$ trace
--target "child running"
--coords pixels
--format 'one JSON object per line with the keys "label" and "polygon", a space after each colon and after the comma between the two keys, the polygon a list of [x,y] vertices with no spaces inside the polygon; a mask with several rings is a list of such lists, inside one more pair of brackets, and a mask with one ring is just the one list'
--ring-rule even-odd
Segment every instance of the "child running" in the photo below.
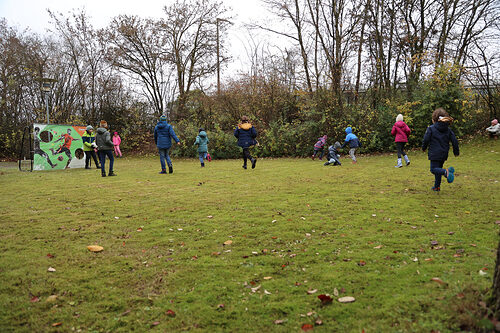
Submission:
{"label": "child running", "polygon": [[433,125],[428,127],[424,136],[422,147],[424,152],[428,147],[428,158],[430,161],[430,170],[435,176],[435,181],[434,185],[431,189],[434,191],[440,191],[441,177],[446,176],[448,183],[452,183],[454,180],[454,168],[450,167],[443,170],[443,166],[448,157],[449,143],[451,140],[453,147],[453,152],[455,156],[459,156],[459,145],[454,133],[449,127],[453,120],[444,109],[438,108],[433,112],[432,117]]}
{"label": "child running", "polygon": [[395,136],[395,140],[397,149],[397,153],[398,157],[396,168],[402,168],[402,155],[404,158],[407,167],[411,163],[404,149],[405,144],[408,142],[408,135],[410,134],[411,130],[403,120],[403,114],[397,114],[396,121],[391,130],[391,135]]}
{"label": "child running", "polygon": [[254,169],[256,165],[256,159],[251,156],[249,151],[250,147],[256,144],[257,130],[249,123],[249,119],[246,115],[241,117],[241,122],[234,131],[234,135],[238,140],[237,145],[242,148],[243,162],[244,160],[243,168],[247,170],[247,160],[250,160],[252,169]]}
{"label": "child running", "polygon": [[312,156],[311,157],[313,161],[318,153],[319,151],[320,153],[319,161],[320,160],[322,160],[324,152],[324,147],[326,144],[327,139],[327,135],[323,135],[325,136],[320,137],[314,146],[314,152]]}
{"label": "child running", "polygon": [[350,150],[349,149],[349,154],[353,162],[351,163],[357,163],[356,156],[355,158],[355,153],[356,149],[361,147],[361,143],[356,135],[352,133],[352,128],[348,126],[345,130],[345,131],[347,135],[346,136],[345,141],[341,147],[342,149],[348,144],[349,144]]}
{"label": "child running", "polygon": [[338,148],[339,150],[341,146],[339,142],[335,142],[335,144],[328,147],[327,161],[328,160],[324,165],[326,166],[331,165],[337,166],[335,165],[341,165],[341,163],[339,160],[340,156],[338,153]]}
{"label": "child running", "polygon": [[159,152],[160,157],[161,169],[160,174],[166,174],[166,166],[168,165],[170,175],[173,172],[173,166],[169,154],[172,144],[172,139],[179,145],[181,144],[173,129],[172,125],[168,124],[166,115],[161,115],[157,124],[154,130],[154,140]]}
{"label": "child running", "polygon": [[200,127],[198,135],[194,144],[198,146],[197,151],[199,155],[199,159],[201,164],[201,168],[205,166],[204,161],[205,158],[207,158],[208,149],[207,145],[209,141],[207,134],[202,127],[201,129]]}

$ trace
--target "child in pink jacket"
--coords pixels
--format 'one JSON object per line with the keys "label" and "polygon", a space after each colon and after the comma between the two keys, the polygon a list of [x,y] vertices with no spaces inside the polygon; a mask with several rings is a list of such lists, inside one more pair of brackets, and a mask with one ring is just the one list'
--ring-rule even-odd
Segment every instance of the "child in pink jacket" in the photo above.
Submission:
{"label": "child in pink jacket", "polygon": [[118,136],[118,132],[114,132],[114,133],[112,140],[114,145],[114,152],[117,157],[122,157],[122,154],[120,150],[121,139],[119,135]]}
{"label": "child in pink jacket", "polygon": [[404,150],[404,146],[408,141],[408,135],[410,134],[411,130],[403,120],[403,114],[397,114],[396,121],[392,128],[391,133],[395,138],[397,149],[398,158],[396,168],[402,168],[402,154],[404,158],[407,166],[410,164],[409,158]]}

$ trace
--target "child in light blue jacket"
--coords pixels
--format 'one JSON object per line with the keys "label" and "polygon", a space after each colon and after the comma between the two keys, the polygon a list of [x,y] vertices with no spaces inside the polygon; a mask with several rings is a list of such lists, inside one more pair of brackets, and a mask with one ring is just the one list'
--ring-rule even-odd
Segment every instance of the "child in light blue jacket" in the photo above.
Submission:
{"label": "child in light blue jacket", "polygon": [[200,127],[198,135],[194,144],[198,146],[197,151],[199,155],[199,159],[201,164],[201,167],[204,167],[204,159],[207,158],[208,147],[207,146],[209,142],[209,140],[207,134],[202,127],[201,129]]}
{"label": "child in light blue jacket", "polygon": [[354,164],[355,163],[357,162],[355,155],[355,152],[357,148],[361,147],[360,141],[356,135],[352,133],[352,128],[350,126],[345,129],[346,135],[347,133],[344,144],[340,147],[343,148],[348,144],[349,144],[350,150],[349,149],[349,154]]}

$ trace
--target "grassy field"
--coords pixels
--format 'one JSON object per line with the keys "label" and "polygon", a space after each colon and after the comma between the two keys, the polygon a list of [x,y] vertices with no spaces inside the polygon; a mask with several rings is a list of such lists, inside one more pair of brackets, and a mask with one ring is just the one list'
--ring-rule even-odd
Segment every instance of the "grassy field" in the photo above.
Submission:
{"label": "grassy field", "polygon": [[[433,182],[426,153],[410,152],[411,166],[395,170],[395,156],[360,156],[357,165],[342,157],[342,167],[325,167],[322,162],[305,159],[260,159],[255,170],[242,170],[240,160],[212,161],[202,170],[196,160],[174,160],[174,174],[159,175],[159,158],[120,158],[115,164],[116,177],[101,178],[98,170],[75,170],[22,173],[13,168],[0,168],[0,332],[35,332],[54,331],[111,332],[146,331],[171,332],[184,330],[214,332],[300,332],[311,327],[320,332],[403,332],[458,331],[464,322],[478,320],[469,309],[484,299],[492,280],[499,227],[500,140],[492,142],[478,141],[461,147],[461,157],[451,157],[446,165],[456,167],[456,181],[452,184],[443,183],[440,194],[430,191]],[[87,245],[99,245],[105,248],[101,253],[89,252]],[[325,304],[317,297],[322,294],[330,295],[334,302]],[[339,303],[338,298],[354,296],[354,303]]]}

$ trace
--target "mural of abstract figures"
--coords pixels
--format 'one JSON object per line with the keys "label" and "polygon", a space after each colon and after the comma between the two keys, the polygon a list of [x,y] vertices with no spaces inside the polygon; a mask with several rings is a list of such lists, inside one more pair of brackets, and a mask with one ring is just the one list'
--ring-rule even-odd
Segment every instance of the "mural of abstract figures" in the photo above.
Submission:
{"label": "mural of abstract figures", "polygon": [[85,162],[83,148],[82,135],[85,131],[85,127],[79,126],[48,124],[33,124],[34,158],[33,170],[48,170],[74,168],[85,168]]}

